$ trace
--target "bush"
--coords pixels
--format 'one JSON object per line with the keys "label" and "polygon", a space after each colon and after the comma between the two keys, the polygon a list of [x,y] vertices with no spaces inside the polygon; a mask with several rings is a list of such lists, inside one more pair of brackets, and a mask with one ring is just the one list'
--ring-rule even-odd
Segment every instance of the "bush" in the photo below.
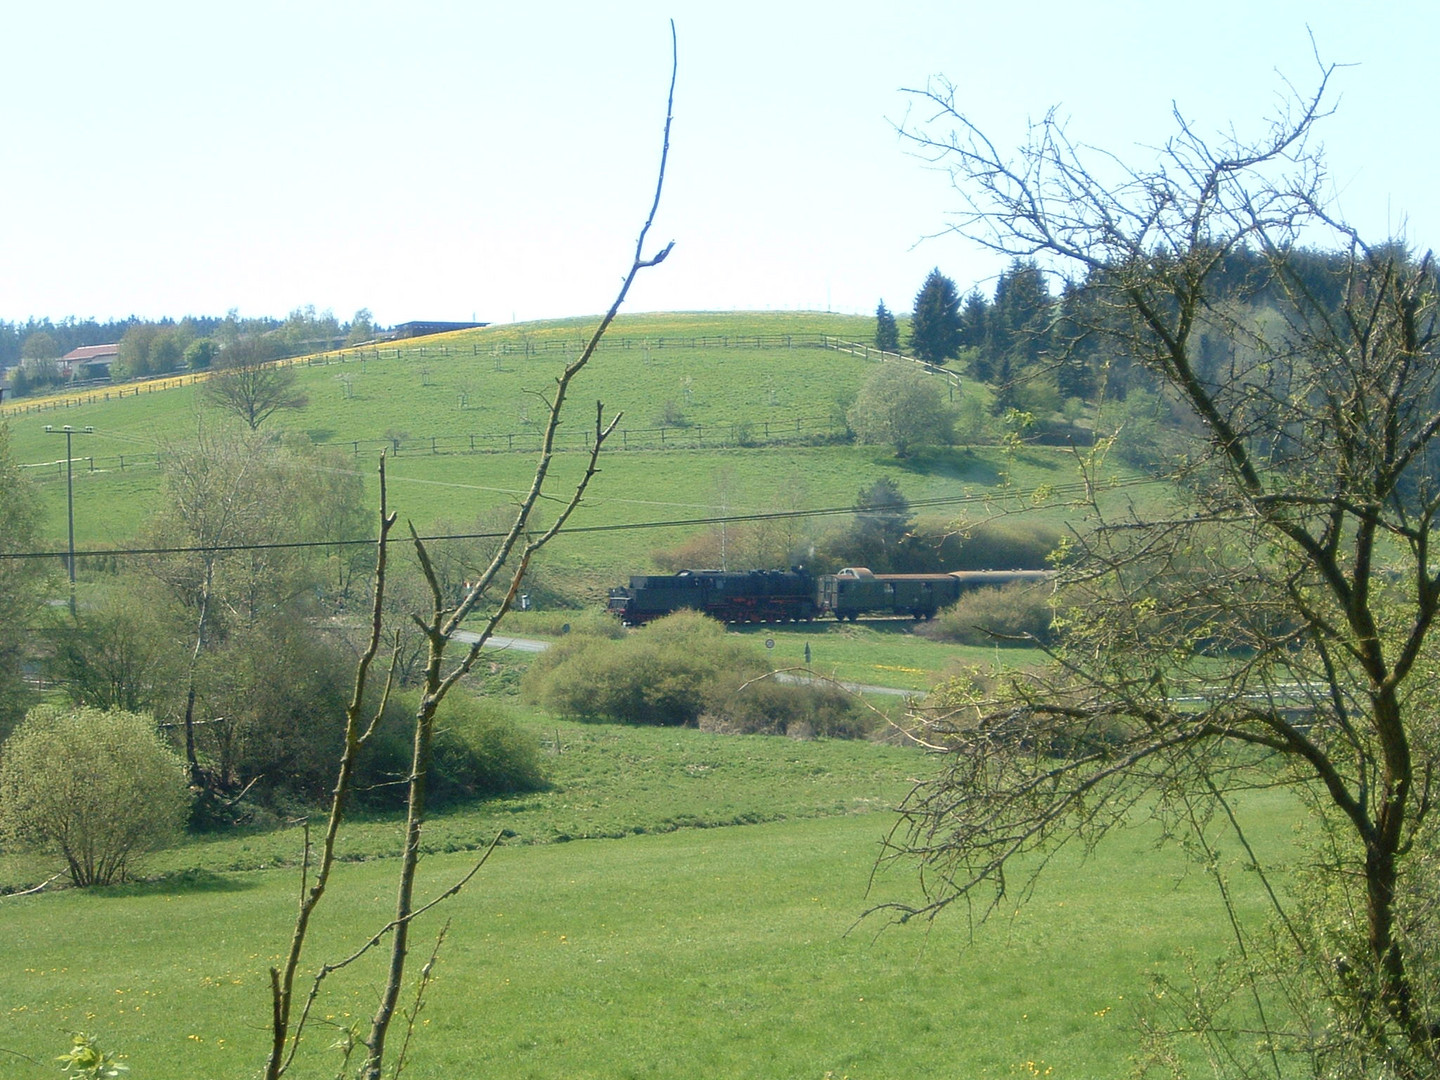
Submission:
{"label": "bush", "polygon": [[8,842],[62,854],[72,881],[76,886],[103,885],[127,879],[146,853],[164,846],[179,836],[191,802],[180,760],[160,739],[152,717],[122,710],[42,706],[32,709],[4,746],[0,772],[0,833]]}
{"label": "bush", "polygon": [[233,634],[203,662],[200,707],[210,722],[195,729],[200,758],[225,789],[238,790],[256,780],[250,794],[265,805],[314,805],[325,801],[333,785],[335,765],[343,742],[344,713],[350,690],[348,671],[354,665],[337,646],[300,619],[280,616]]}
{"label": "bush", "polygon": [[575,636],[539,656],[527,672],[521,689],[528,698],[557,713],[585,720],[605,719],[631,723],[665,725],[695,725],[723,684],[732,689],[747,679],[768,670],[763,657],[749,644],[727,636],[719,622],[695,612],[681,610],[619,640]]}
{"label": "bush", "polygon": [[1008,636],[1030,635],[1045,644],[1053,639],[1052,586],[1047,583],[1016,582],[1003,586],[982,588],[963,594],[955,604],[939,612],[934,620],[916,628],[916,633],[935,640],[974,645],[997,644],[997,635]]}
{"label": "bush", "polygon": [[[938,558],[944,570],[1029,569],[1047,569],[1050,565],[1050,557],[1061,545],[1063,534],[1059,528],[1047,523],[1001,518],[973,524],[962,523],[942,529],[947,534],[939,549]],[[916,531],[931,532],[931,523],[924,523]]]}
{"label": "bush", "polygon": [[[518,725],[502,706],[458,690],[447,696],[436,715],[428,793],[430,806],[439,807],[512,792],[537,790],[544,787],[538,742]],[[392,809],[403,805],[407,794],[403,781],[409,772],[413,747],[413,720],[419,701],[413,693],[393,697],[375,737],[362,759],[356,780],[361,803],[373,809]]]}
{"label": "bush", "polygon": [[445,698],[436,717],[430,790],[433,804],[438,806],[495,795],[536,790],[544,787],[538,741],[528,732],[520,728],[502,707],[461,693],[452,693]]}
{"label": "bush", "polygon": [[749,642],[726,633],[721,624],[696,612],[681,611],[656,621],[620,640],[575,636],[549,649],[530,665],[521,687],[527,698],[560,715],[586,720],[609,720],[625,723],[696,726],[726,733],[784,734],[793,737],[863,737],[871,728],[870,716],[850,695],[834,687],[802,685],[761,678],[771,670],[764,656]]}
{"label": "bush", "polygon": [[700,717],[699,725],[702,729],[735,734],[775,734],[798,738],[862,738],[873,728],[872,714],[861,705],[855,695],[830,685],[805,685],[766,679],[751,682],[736,692],[720,695],[711,704],[710,710]]}

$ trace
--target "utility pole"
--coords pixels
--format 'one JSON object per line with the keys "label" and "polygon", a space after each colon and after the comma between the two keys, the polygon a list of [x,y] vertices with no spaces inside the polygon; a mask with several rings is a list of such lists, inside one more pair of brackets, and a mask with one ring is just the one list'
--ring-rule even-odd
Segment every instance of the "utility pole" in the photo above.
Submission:
{"label": "utility pole", "polygon": [[[69,605],[72,620],[77,619],[75,557],[74,509],[73,505],[73,468],[72,437],[76,432],[71,425],[65,425],[58,431],[51,425],[45,425],[45,432],[51,434],[65,434],[67,450],[66,468],[67,478],[68,550]],[[94,434],[94,426],[86,426],[82,432],[86,434]]]}

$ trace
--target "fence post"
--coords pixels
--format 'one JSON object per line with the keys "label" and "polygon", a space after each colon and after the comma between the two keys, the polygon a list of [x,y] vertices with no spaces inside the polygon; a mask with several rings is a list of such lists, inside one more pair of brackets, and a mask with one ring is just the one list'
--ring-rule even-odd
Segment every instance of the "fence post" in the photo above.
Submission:
{"label": "fence post", "polygon": [[125,468],[124,456],[122,453],[119,457],[119,469],[123,472]]}

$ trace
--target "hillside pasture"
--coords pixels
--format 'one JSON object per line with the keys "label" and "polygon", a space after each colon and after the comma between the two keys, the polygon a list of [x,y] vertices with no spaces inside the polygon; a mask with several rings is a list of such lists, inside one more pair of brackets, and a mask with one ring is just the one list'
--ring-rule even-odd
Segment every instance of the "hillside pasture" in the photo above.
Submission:
{"label": "hillside pasture", "polygon": [[[892,805],[920,758],[898,747],[560,725],[556,787],[525,802],[543,804],[445,913],[452,921],[406,1075],[437,1077],[468,1073],[538,1078],[679,1076],[913,1078],[1123,1075],[1131,1068],[1136,1011],[1147,1009],[1147,972],[1176,975],[1222,950],[1212,886],[1146,826],[1112,837],[1087,859],[1063,852],[1034,900],[973,930],[958,909],[932,925],[891,926],[862,914],[878,902],[913,899],[913,876],[899,866],[870,880]],[[78,1027],[126,1054],[135,1075],[244,1075],[263,1055],[269,965],[278,956],[293,909],[300,836],[294,830],[266,837],[251,858],[285,854],[287,868],[220,870],[235,839],[176,851],[172,876],[149,884],[8,899],[0,961],[11,972],[6,1047],[45,1060]],[[346,856],[311,955],[317,960],[349,951],[386,917],[392,862],[370,845],[394,825],[362,824],[347,829]],[[369,1015],[374,970],[365,967],[334,979],[304,1054],[308,1072],[334,1071],[332,1043],[342,1027]],[[672,814],[687,789],[732,802],[724,817],[751,812],[760,825],[691,829]],[[1276,793],[1256,793],[1242,808],[1268,846],[1285,844],[1294,810]],[[429,844],[442,850],[463,831],[476,844],[506,816],[504,800],[460,827],[454,815],[438,819]],[[430,895],[462,874],[474,855],[437,853],[423,864],[423,892]],[[597,814],[621,814],[633,827],[614,838],[585,840],[573,824]],[[1241,892],[1242,911],[1254,915],[1255,901]],[[546,832],[554,843],[523,843]]]}

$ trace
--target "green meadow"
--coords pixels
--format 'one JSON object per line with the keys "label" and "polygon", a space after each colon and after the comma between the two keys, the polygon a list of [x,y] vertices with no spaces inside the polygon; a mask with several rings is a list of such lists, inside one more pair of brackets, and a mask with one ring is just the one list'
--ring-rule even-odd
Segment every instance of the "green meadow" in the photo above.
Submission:
{"label": "green meadow", "polygon": [[[697,527],[664,523],[781,509],[844,509],[863,486],[890,476],[911,501],[946,498],[948,505],[916,511],[934,525],[1022,512],[1062,526],[1076,515],[1081,476],[1073,454],[1052,448],[962,447],[898,460],[884,447],[844,443],[843,412],[877,361],[818,345],[821,334],[862,341],[873,331],[867,318],[799,313],[622,316],[572,393],[554,476],[560,487],[583,469],[597,401],[623,418],[571,534],[549,549],[542,564],[565,577],[573,594],[594,601],[633,572],[651,570],[650,553],[682,543]],[[575,353],[594,320],[493,327],[302,360],[295,364],[309,405],[271,419],[268,428],[330,448],[337,457],[328,467],[352,469],[365,477],[373,499],[379,450],[387,447],[390,505],[423,530],[441,521],[458,527],[513,501],[528,484],[547,397],[560,364]],[[5,407],[14,453],[43,492],[48,542],[58,551],[66,545],[67,509],[63,440],[43,428],[76,428],[73,503],[78,548],[123,548],[163,499],[156,457],[217,418],[200,406],[193,381],[183,381],[117,399],[119,390],[84,392],[85,403],[41,411],[25,400]],[[1158,497],[1129,474],[1108,469],[1103,478],[1121,484],[1110,501]],[[811,519],[818,530],[841,518]]]}
{"label": "green meadow", "polygon": [[[876,905],[917,900],[914,867],[876,864],[899,801],[935,764],[904,741],[814,741],[571,723],[531,711],[522,715],[541,743],[549,787],[437,815],[427,826],[423,886],[433,893],[461,875],[495,834],[506,839],[474,882],[423,927],[422,938],[450,925],[407,1066],[406,1076],[807,1078],[1110,1077],[1130,1070],[1150,972],[1173,972],[1223,950],[1213,886],[1142,822],[1091,853],[1062,852],[1033,901],[976,926],[958,906],[933,923],[896,924]],[[898,460],[885,448],[843,441],[843,413],[876,361],[815,344],[820,334],[861,342],[873,333],[872,319],[807,312],[623,316],[574,392],[554,473],[560,487],[580,473],[597,400],[624,418],[584,503],[536,569],[590,612],[520,612],[505,631],[549,638],[563,621],[595,618],[605,592],[697,532],[690,519],[782,509],[836,509],[812,528],[842,524],[859,488],[890,476],[912,502],[948,500],[915,512],[936,525],[1021,513],[1063,528],[1080,516],[1078,460],[1065,450],[975,444]],[[43,1076],[76,1029],[127,1055],[133,1078],[250,1076],[265,1050],[269,966],[287,943],[304,846],[298,828],[258,827],[193,838],[151,860],[148,881],[116,888],[3,897],[4,1076]],[[333,448],[331,467],[357,470],[374,496],[376,459],[387,445],[390,506],[419,527],[464,526],[523,491],[534,465],[533,440],[558,366],[578,349],[593,319],[489,328],[297,362],[309,405],[271,421],[278,432]],[[65,547],[64,442],[43,425],[95,429],[75,436],[74,518],[79,548],[124,548],[163,499],[156,456],[209,422],[192,383],[40,411],[23,402],[4,406],[15,454],[41,487],[47,543]],[[919,693],[961,667],[1001,668],[1036,662],[1033,652],[937,645],[899,621],[744,629],[777,669],[809,667],[822,677]],[[346,824],[340,869],[309,955],[315,963],[349,953],[386,919],[399,828],[393,818],[361,816]],[[378,972],[366,961],[332,980],[302,1053],[303,1075],[334,1075],[336,1038],[370,1011]],[[1280,796],[1260,794],[1245,807],[1272,844],[1286,843],[1294,811]],[[1102,467],[1110,508],[1165,498],[1133,473]],[[54,869],[35,856],[0,852],[0,890],[36,885]],[[482,666],[504,694],[525,657],[497,654]],[[904,699],[876,694],[869,700],[892,716]]]}
{"label": "green meadow", "polygon": [[[934,923],[897,924],[875,906],[918,898],[910,866],[875,867],[895,804],[925,760],[907,747],[564,724],[535,718],[553,775],[551,790],[439,817],[429,830],[422,888],[431,895],[461,876],[494,831],[513,833],[466,890],[423,923],[422,942],[449,925],[406,1075],[583,1078],[712,1076],[774,1078],[1110,1077],[1130,1069],[1138,1015],[1150,1010],[1148,973],[1182,976],[1188,963],[1222,951],[1213,885],[1143,823],[1104,842],[1089,858],[1062,852],[1032,900],[976,927],[956,908]],[[284,947],[299,881],[300,831],[295,829],[190,844],[155,863],[166,874],[146,884],[3,899],[7,1025],[0,1046],[43,1061],[61,1049],[72,1029],[98,1033],[106,1046],[125,1052],[134,1077],[252,1076],[264,1054],[269,967]],[[383,922],[391,900],[395,824],[364,820],[346,829],[344,855],[310,953],[313,963],[349,953]],[[363,965],[331,978],[303,1055],[303,1075],[330,1075],[339,1061],[331,1046],[344,1027],[369,1015],[378,969]],[[1270,793],[1244,807],[1270,845],[1285,843],[1289,816]],[[6,1076],[47,1075],[9,1058]]]}

